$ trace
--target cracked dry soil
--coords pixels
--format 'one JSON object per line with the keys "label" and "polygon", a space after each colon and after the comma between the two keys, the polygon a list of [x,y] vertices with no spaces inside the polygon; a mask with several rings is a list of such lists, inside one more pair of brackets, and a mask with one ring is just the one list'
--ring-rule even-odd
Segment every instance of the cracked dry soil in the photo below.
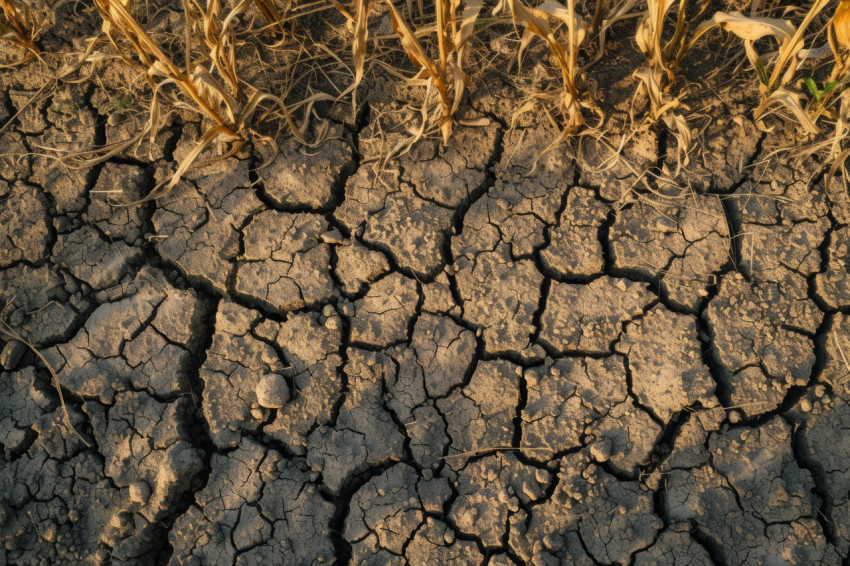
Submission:
{"label": "cracked dry soil", "polygon": [[[197,137],[196,124],[172,126],[150,163],[123,155],[90,170],[68,172],[32,155],[4,162],[0,179],[0,289],[9,323],[42,351],[63,384],[70,419],[91,447],[67,429],[46,367],[18,341],[0,342],[0,565],[63,564],[431,564],[726,565],[847,564],[850,551],[850,210],[838,185],[826,187],[817,166],[761,165],[777,143],[758,133],[743,109],[709,129],[705,146],[682,175],[693,189],[685,198],[660,199],[635,188],[635,170],[580,167],[563,149],[548,153],[531,175],[528,156],[546,145],[546,133],[529,126],[507,132],[505,119],[483,95],[473,95],[472,106],[491,119],[487,127],[460,128],[447,148],[423,140],[389,173],[377,176],[357,149],[374,130],[367,111],[356,126],[336,124],[333,139],[308,156],[291,144],[264,170],[250,154],[192,171],[168,198],[134,208],[110,206],[110,191],[120,190],[132,200],[147,193],[171,161]],[[91,103],[70,114],[48,101],[25,109],[21,124],[0,133],[3,146],[23,156],[40,145],[76,139],[106,141],[117,135]],[[671,172],[674,156],[662,132],[631,157],[642,168]],[[0,111],[7,118],[28,101],[28,91],[11,89]],[[70,97],[92,97],[87,87],[72,84]]]}

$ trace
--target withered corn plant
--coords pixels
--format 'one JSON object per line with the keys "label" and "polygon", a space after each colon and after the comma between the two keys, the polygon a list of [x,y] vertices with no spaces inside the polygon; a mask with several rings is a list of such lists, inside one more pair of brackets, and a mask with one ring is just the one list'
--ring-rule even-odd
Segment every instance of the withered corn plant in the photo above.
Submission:
{"label": "withered corn plant", "polygon": [[[674,111],[682,105],[678,98],[674,98],[670,92],[680,70],[681,61],[695,44],[697,40],[706,30],[699,30],[691,37],[687,12],[690,5],[689,0],[647,0],[647,10],[638,25],[635,38],[638,46],[647,59],[648,67],[635,71],[633,75],[646,90],[650,103],[650,119],[653,123],[661,119],[677,139],[680,164],[688,164],[687,152],[692,144],[692,134],[683,115]],[[708,1],[704,0],[699,10],[699,15],[708,7]],[[676,11],[670,14],[675,5]]]}
{"label": "withered corn plant", "polygon": [[[583,100],[578,85],[578,52],[586,36],[586,29],[576,11],[575,0],[567,0],[566,7],[552,0],[545,0],[538,8],[532,8],[526,5],[520,0],[510,0],[510,7],[515,25],[524,28],[519,51],[520,60],[524,51],[535,36],[544,40],[561,74],[562,86],[561,92],[556,95],[564,117],[564,134],[572,134],[578,132],[586,122],[582,114]],[[550,24],[550,19],[565,25],[564,44],[557,40]]]}
{"label": "withered corn plant", "polygon": [[38,26],[35,16],[29,6],[20,0],[0,0],[0,6],[3,16],[0,20],[0,38],[35,54],[39,53],[40,49],[34,42],[35,31]]}
{"label": "withered corn plant", "polygon": [[[792,22],[775,18],[757,17],[748,17],[736,12],[729,13],[719,12],[701,26],[703,30],[717,26],[736,35],[743,40],[746,56],[758,79],[761,102],[754,112],[756,119],[762,118],[769,112],[778,107],[783,107],[790,111],[807,133],[818,134],[820,130],[805,108],[807,99],[806,95],[791,88],[801,58],[799,56],[805,47],[805,34],[814,19],[828,4],[830,0],[814,0],[799,26],[795,26]],[[755,42],[767,36],[773,37],[777,44],[777,51],[763,57],[756,49]]]}
{"label": "withered corn plant", "polygon": [[[567,0],[566,5],[554,0],[546,0],[537,7],[532,7],[519,0],[509,0],[514,26],[523,29],[518,55],[519,61],[534,36],[544,40],[561,75],[561,87],[558,92],[539,92],[534,98],[557,101],[555,106],[560,110],[563,127],[560,134],[544,152],[549,151],[567,136],[577,133],[586,127],[586,111],[595,113],[600,121],[604,118],[590,91],[581,84],[581,78],[587,70],[604,56],[607,31],[616,23],[629,17],[638,0],[596,0],[591,21],[586,23],[578,12],[575,0]],[[599,46],[595,57],[590,58],[588,42],[598,38]],[[579,65],[579,52],[584,52],[585,65]],[[521,111],[531,107],[526,104]]]}
{"label": "withered corn plant", "polygon": [[[269,0],[241,0],[227,15],[223,16],[221,0],[207,0],[205,8],[196,0],[183,0],[185,19],[185,34],[184,61],[181,67],[149,34],[133,15],[130,0],[94,0],[103,21],[103,33],[128,63],[141,69],[153,90],[149,119],[138,137],[102,148],[95,152],[84,152],[70,156],[69,162],[81,165],[90,165],[104,160],[147,137],[151,144],[163,125],[161,98],[169,98],[174,106],[199,113],[212,123],[170,178],[154,188],[144,201],[159,198],[175,186],[205,148],[220,137],[234,143],[225,156],[234,154],[248,141],[255,138],[273,144],[273,140],[257,134],[252,129],[254,115],[261,109],[264,117],[274,115],[285,120],[291,132],[301,140],[301,134],[283,100],[270,93],[258,91],[240,80],[235,52],[237,41],[233,26],[236,17],[254,3],[270,23],[278,26],[281,22],[274,4]],[[129,51],[120,44],[122,38],[132,47]]]}
{"label": "withered corn plant", "polygon": [[414,84],[423,82],[437,91],[439,99],[438,105],[428,122],[436,124],[440,131],[443,143],[447,143],[452,133],[454,115],[461,101],[468,78],[462,67],[464,48],[472,33],[484,0],[465,0],[462,13],[460,0],[435,0],[436,31],[437,57],[431,57],[419,39],[420,33],[415,32],[404,19],[390,0],[384,0],[389,10],[393,27],[406,54],[419,71],[411,80]]}

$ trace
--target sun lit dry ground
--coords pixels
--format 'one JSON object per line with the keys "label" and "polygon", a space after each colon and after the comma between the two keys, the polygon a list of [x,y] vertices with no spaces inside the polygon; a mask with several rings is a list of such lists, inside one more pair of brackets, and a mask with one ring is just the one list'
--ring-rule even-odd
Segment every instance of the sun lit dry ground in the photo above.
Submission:
{"label": "sun lit dry ground", "polygon": [[202,125],[177,117],[149,153],[126,150],[104,163],[81,169],[65,169],[42,148],[81,148],[118,139],[145,117],[121,91],[119,60],[103,70],[104,83],[65,84],[30,104],[41,83],[31,67],[3,72],[0,118],[20,117],[0,133],[4,160],[0,177],[0,290],[9,326],[38,349],[58,375],[74,433],[66,424],[46,366],[20,341],[0,341],[0,564],[603,564],[668,565],[847,564],[850,551],[850,207],[839,179],[824,187],[824,165],[811,158],[799,164],[773,150],[797,143],[790,128],[761,133],[734,84],[690,98],[700,142],[681,171],[676,143],[661,126],[636,133],[619,159],[610,159],[634,89],[628,76],[610,80],[606,137],[579,137],[541,156],[554,134],[544,110],[531,110],[510,127],[525,84],[494,68],[472,89],[459,117],[478,125],[458,128],[446,148],[433,133],[376,172],[379,156],[405,136],[392,127],[414,119],[421,94],[379,69],[357,97],[373,106],[324,108],[330,140],[310,150],[289,139],[266,167],[267,149],[249,145],[238,155],[193,171],[165,197],[139,206],[114,206],[143,198],[195,144]]}

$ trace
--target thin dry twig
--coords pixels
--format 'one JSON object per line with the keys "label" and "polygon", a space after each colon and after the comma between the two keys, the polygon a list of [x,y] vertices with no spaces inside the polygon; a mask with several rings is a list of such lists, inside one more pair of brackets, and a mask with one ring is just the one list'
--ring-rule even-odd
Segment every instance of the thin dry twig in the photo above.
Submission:
{"label": "thin dry twig", "polygon": [[66,406],[61,384],[57,374],[51,365],[35,345],[24,338],[13,329],[6,321],[3,315],[3,311],[11,305],[13,301],[9,301],[0,312],[0,334],[2,334],[8,339],[20,342],[32,351],[45,366],[50,374],[54,388],[57,392],[65,423],[81,441],[87,447],[91,447],[90,443],[76,430],[71,421]]}
{"label": "thin dry twig", "polygon": [[844,352],[843,348],[840,343],[837,333],[834,333],[833,336],[835,344],[839,351],[843,360],[848,371],[848,376],[843,379],[850,377],[850,362]]}

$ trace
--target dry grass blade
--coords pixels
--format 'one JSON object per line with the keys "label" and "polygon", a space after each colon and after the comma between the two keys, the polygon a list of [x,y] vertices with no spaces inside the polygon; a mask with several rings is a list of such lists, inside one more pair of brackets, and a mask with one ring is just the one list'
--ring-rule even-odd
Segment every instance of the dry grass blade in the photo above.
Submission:
{"label": "dry grass blade", "polygon": [[[214,126],[204,132],[188,155],[183,160],[179,165],[176,171],[166,183],[162,183],[156,186],[147,197],[133,204],[138,204],[146,201],[155,200],[163,196],[173,189],[182,177],[190,168],[195,162],[200,154],[220,135],[229,135],[229,130],[223,126]],[[232,148],[230,153],[234,153],[239,150],[244,142],[238,142],[236,147]]]}
{"label": "dry grass blade", "polygon": [[837,332],[833,334],[834,342],[841,356],[846,368],[847,368],[848,374],[850,374],[850,362],[845,354],[844,350],[839,340],[838,334]]}
{"label": "dry grass blade", "polygon": [[341,99],[351,94],[353,114],[356,115],[357,107],[356,90],[363,78],[367,53],[368,33],[368,17],[371,6],[370,0],[355,0],[356,6],[356,17],[351,14],[343,5],[336,0],[332,0],[332,5],[348,20],[349,28],[353,30],[352,45],[352,56],[354,67],[354,75],[352,83],[342,92],[338,95],[337,100]]}
{"label": "dry grass blade", "polygon": [[4,17],[0,22],[0,38],[13,44],[28,50],[36,54],[41,51],[34,42],[34,38],[37,22],[32,10],[26,4],[16,0],[0,0],[0,6]]}
{"label": "dry grass blade", "polygon": [[462,65],[464,49],[473,33],[475,28],[475,24],[480,14],[483,4],[483,0],[467,0],[462,14],[460,28],[455,32],[454,43],[456,51],[456,62],[453,68],[454,80],[454,101],[451,110],[451,114],[454,115],[460,103],[468,78],[467,74],[463,70]]}
{"label": "dry grass blade", "polygon": [[828,188],[836,174],[840,168],[844,174],[844,178],[847,179],[847,173],[844,165],[848,157],[850,157],[850,147],[840,152],[833,160],[824,181],[824,186]]}
{"label": "dry grass blade", "polygon": [[370,8],[370,0],[359,0],[357,3],[357,15],[354,27],[354,32],[352,44],[352,51],[355,73],[353,88],[357,87],[361,81],[363,76],[367,51],[368,31],[367,21]]}

